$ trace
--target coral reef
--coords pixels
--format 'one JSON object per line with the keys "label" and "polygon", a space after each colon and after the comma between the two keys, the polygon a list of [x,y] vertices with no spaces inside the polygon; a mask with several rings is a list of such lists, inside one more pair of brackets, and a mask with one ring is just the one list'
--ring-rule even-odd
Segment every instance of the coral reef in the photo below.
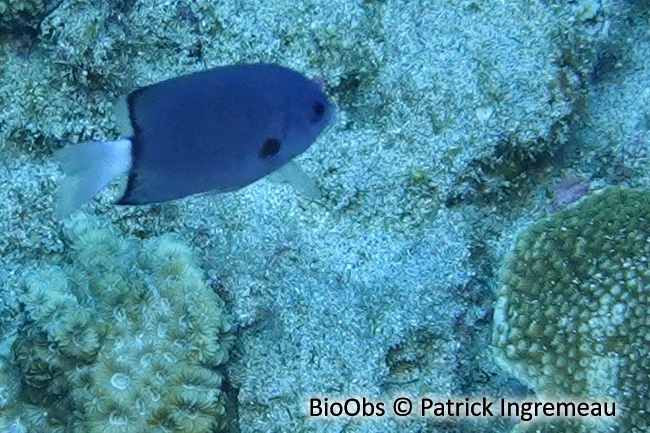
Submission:
{"label": "coral reef", "polygon": [[[541,220],[521,233],[514,249],[508,256],[502,269],[498,303],[495,311],[493,340],[498,361],[513,374],[531,386],[539,396],[550,397],[604,398],[616,401],[621,412],[617,419],[619,431],[632,432],[648,431],[650,424],[646,414],[650,411],[648,390],[650,383],[650,347],[647,343],[650,332],[648,288],[650,284],[648,257],[650,250],[650,229],[646,220],[650,209],[650,192],[609,186],[600,192],[586,197],[571,207]],[[573,425],[566,423],[552,431],[609,431],[614,426],[600,425]],[[530,430],[550,431],[553,426],[533,425]]]}
{"label": "coral reef", "polygon": [[[226,299],[240,330],[241,356],[227,363],[230,381],[238,390],[237,418],[241,431],[376,432],[477,431],[473,428],[418,419],[320,422],[304,416],[306,398],[316,392],[339,392],[380,398],[393,393],[456,395],[510,395],[508,385],[521,386],[489,362],[486,314],[491,310],[492,267],[505,238],[546,207],[546,177],[561,158],[568,129],[592,76],[609,85],[608,98],[593,101],[587,121],[593,133],[580,144],[599,143],[596,163],[610,168],[612,143],[619,143],[621,127],[643,120],[648,97],[637,89],[647,81],[646,17],[629,26],[628,16],[612,9],[614,3],[570,0],[487,2],[471,0],[386,0],[186,1],[121,0],[96,2],[61,0],[25,40],[0,28],[0,233],[0,331],[11,331],[26,313],[16,307],[18,298],[25,299],[23,273],[34,266],[29,284],[37,284],[42,275],[65,274],[68,296],[55,301],[93,314],[87,334],[78,334],[80,321],[42,332],[82,338],[62,348],[72,354],[61,369],[50,363],[53,386],[70,387],[114,367],[117,387],[140,385],[121,364],[127,340],[105,341],[119,331],[92,322],[110,315],[89,286],[80,285],[84,272],[70,270],[94,259],[92,255],[69,265],[68,243],[51,214],[59,175],[50,155],[54,149],[79,141],[112,139],[117,137],[111,102],[132,89],[181,74],[229,63],[274,62],[323,78],[340,108],[338,123],[298,161],[325,191],[323,202],[307,202],[285,188],[262,181],[239,192],[218,197],[200,197],[148,207],[114,207],[110,191],[86,209],[112,222],[123,233],[149,239],[172,230],[201,249],[211,283]],[[23,419],[35,426],[47,407],[51,425],[73,409],[85,430],[87,411],[71,389],[54,390],[64,407],[58,411],[52,397],[41,403],[36,397],[51,392],[29,386],[19,393]],[[141,260],[132,283],[105,271],[105,296],[117,302],[153,279]],[[634,175],[650,172],[634,158],[624,158]],[[594,174],[594,185],[605,175],[583,166],[567,175]],[[601,56],[592,49],[597,38],[610,40]],[[10,379],[7,408],[12,407],[15,384]],[[622,88],[619,73],[634,71]],[[631,29],[620,39],[615,29]],[[113,389],[95,384],[92,392]],[[37,369],[31,380],[41,387]],[[495,421],[488,430],[502,431]],[[59,379],[60,371],[76,373]],[[40,4],[34,0],[7,3]]]}
{"label": "coral reef", "polygon": [[191,249],[171,234],[143,241],[123,236],[112,226],[81,216],[68,225],[66,231],[74,252],[68,264],[44,266],[27,275],[20,301],[24,305],[25,321],[14,344],[15,362],[25,383],[17,402],[5,411],[13,411],[27,431],[70,431],[106,433],[156,431],[211,432],[224,416],[224,403],[221,388],[222,376],[214,369],[226,360],[232,338],[220,298],[208,288]]}

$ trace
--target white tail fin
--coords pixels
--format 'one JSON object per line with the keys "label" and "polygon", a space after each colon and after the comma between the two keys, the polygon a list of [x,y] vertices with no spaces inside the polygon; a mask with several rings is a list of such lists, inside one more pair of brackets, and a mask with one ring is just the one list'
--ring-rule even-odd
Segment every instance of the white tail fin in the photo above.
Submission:
{"label": "white tail fin", "polygon": [[88,142],[67,147],[56,151],[55,156],[61,163],[65,176],[59,189],[57,211],[57,218],[62,219],[78,209],[95,196],[116,177],[129,171],[131,167],[131,142],[127,139],[121,139],[116,141],[106,142]]}

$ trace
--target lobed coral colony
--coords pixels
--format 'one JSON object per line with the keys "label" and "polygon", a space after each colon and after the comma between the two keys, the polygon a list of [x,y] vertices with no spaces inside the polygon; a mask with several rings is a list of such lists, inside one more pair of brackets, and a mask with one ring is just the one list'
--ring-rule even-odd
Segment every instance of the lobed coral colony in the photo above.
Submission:
{"label": "lobed coral colony", "polygon": [[144,240],[122,235],[112,226],[80,217],[70,223],[67,232],[74,253],[67,264],[44,266],[32,272],[26,279],[21,299],[25,309],[25,322],[14,344],[14,353],[23,384],[16,402],[4,411],[14,411],[15,429],[44,432],[91,432],[114,433],[139,432],[211,432],[224,418],[224,400],[221,388],[222,376],[214,369],[226,361],[231,344],[230,325],[224,313],[222,300],[207,286],[192,250],[172,234]]}

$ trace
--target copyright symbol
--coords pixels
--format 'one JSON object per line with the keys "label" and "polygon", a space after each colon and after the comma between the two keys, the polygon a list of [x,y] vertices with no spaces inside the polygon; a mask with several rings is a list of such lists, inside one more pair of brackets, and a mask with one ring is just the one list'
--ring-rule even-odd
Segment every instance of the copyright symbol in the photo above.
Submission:
{"label": "copyright symbol", "polygon": [[411,413],[412,409],[412,403],[408,398],[404,397],[400,397],[394,400],[393,406],[393,410],[396,416],[407,416]]}

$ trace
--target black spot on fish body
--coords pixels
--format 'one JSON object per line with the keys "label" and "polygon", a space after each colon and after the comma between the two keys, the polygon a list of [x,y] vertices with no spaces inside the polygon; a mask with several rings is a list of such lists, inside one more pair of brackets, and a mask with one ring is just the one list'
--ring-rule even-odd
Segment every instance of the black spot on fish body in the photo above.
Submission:
{"label": "black spot on fish body", "polygon": [[312,118],[312,122],[315,123],[320,122],[325,112],[325,106],[322,102],[318,101],[314,101],[316,102],[313,102],[312,107],[314,115]]}
{"label": "black spot on fish body", "polygon": [[281,148],[281,143],[279,139],[273,138],[268,138],[265,142],[260,152],[260,158],[264,160],[268,159],[278,154]]}

